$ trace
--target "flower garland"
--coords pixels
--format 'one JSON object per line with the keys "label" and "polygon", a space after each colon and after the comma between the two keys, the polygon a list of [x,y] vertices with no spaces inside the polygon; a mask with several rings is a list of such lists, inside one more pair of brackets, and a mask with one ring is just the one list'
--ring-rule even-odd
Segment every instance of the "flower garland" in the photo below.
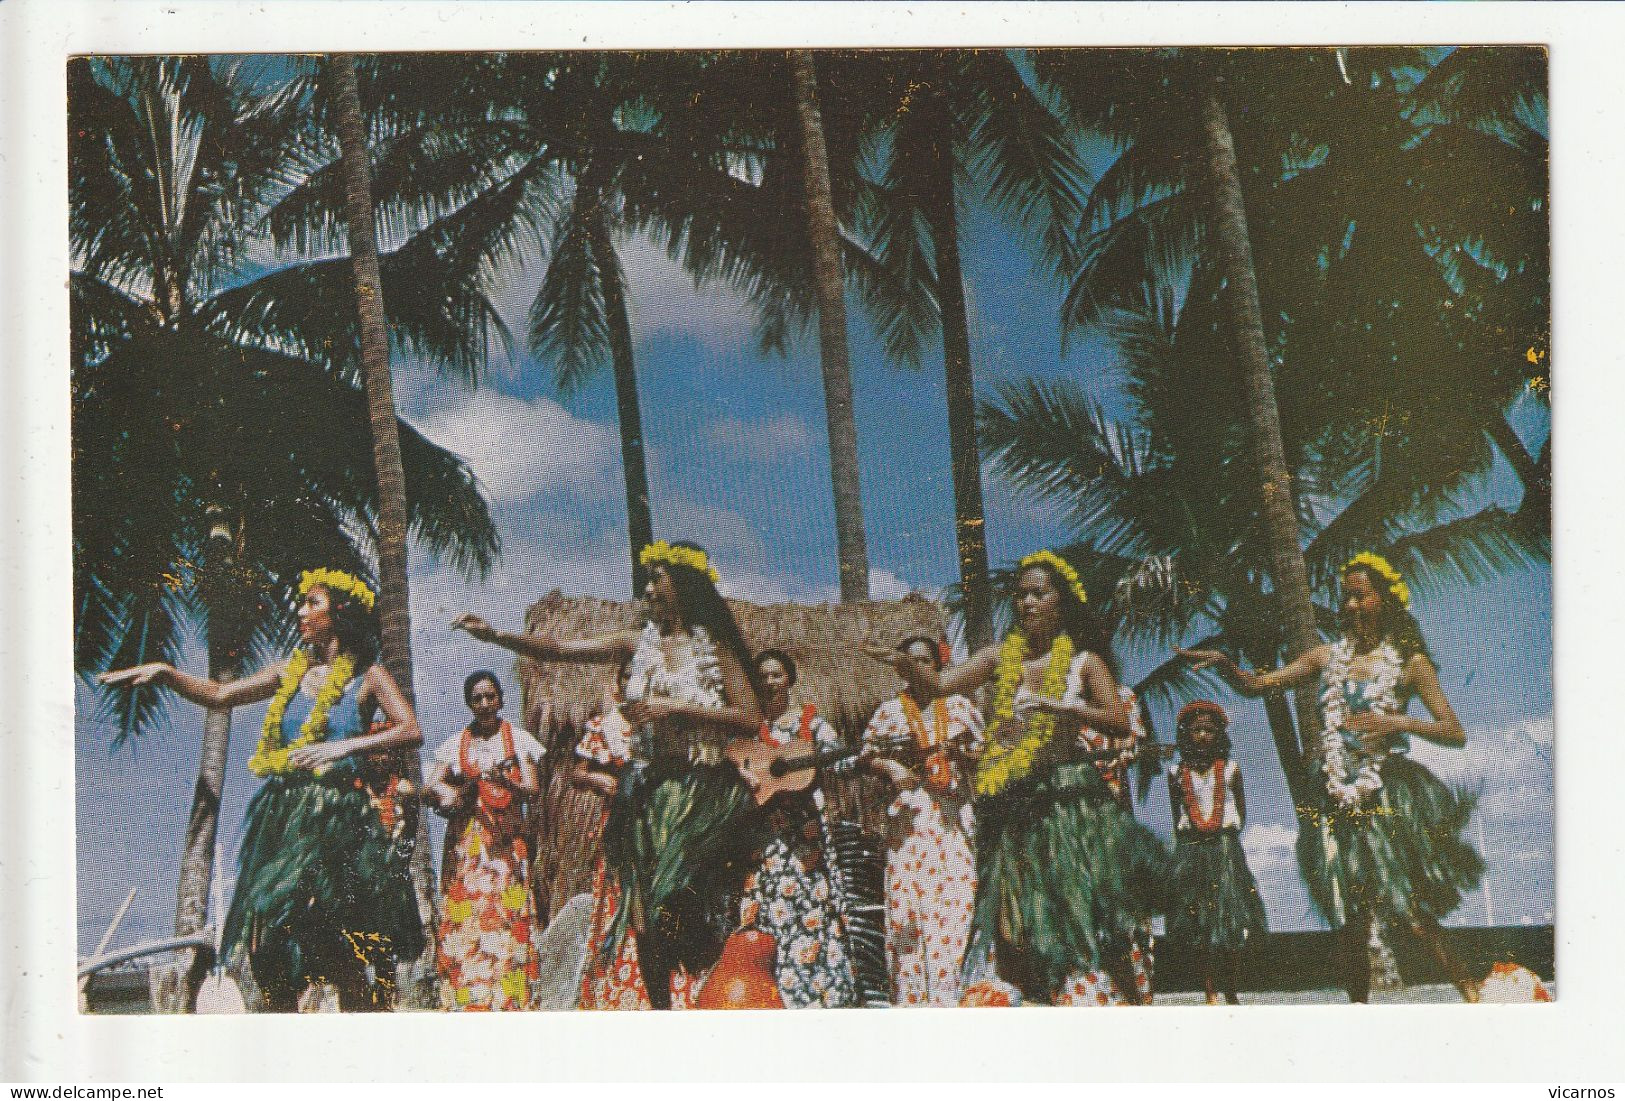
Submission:
{"label": "flower garland", "polygon": [[926,727],[921,709],[909,693],[904,692],[898,698],[916,748],[925,752],[921,763],[925,771],[925,784],[931,790],[939,793],[949,791],[954,787],[954,775],[946,753],[949,719],[945,697],[939,696],[932,701],[932,713],[935,731]]}
{"label": "flower garland", "polygon": [[1087,593],[1076,570],[1062,558],[1049,550],[1041,550],[1025,556],[1018,563],[1018,571],[1027,569],[1036,565],[1047,565],[1060,575],[1080,602],[1087,603]]}
{"label": "flower garland", "polygon": [[301,572],[298,590],[299,597],[303,597],[314,587],[321,586],[332,592],[348,595],[360,603],[369,611],[373,610],[376,600],[375,593],[367,584],[354,575],[344,571],[326,568]]}
{"label": "flower garland", "polygon": [[1410,593],[1408,587],[1397,570],[1384,557],[1368,551],[1357,554],[1342,566],[1341,574],[1345,574],[1355,569],[1366,569],[1380,577],[1386,582],[1390,594],[1405,608],[1410,608]]}
{"label": "flower garland", "polygon": [[719,573],[711,565],[705,552],[691,547],[674,546],[666,541],[662,540],[644,547],[639,555],[639,563],[645,567],[657,563],[680,565],[695,570],[708,577],[714,585],[720,581]]}
{"label": "flower garland", "polygon": [[[1038,752],[1054,737],[1058,717],[1049,711],[1039,710],[1028,715],[1024,738],[1014,746],[1005,746],[992,737],[998,727],[1013,717],[1017,693],[1023,679],[1023,663],[1027,656],[1027,639],[1018,629],[1008,635],[1000,650],[992,718],[987,728],[989,743],[980,762],[976,778],[976,790],[979,795],[996,795],[1011,783],[1030,773]],[[1044,695],[1057,699],[1065,693],[1067,677],[1075,651],[1073,640],[1064,632],[1056,636],[1049,653],[1049,662],[1042,687]]]}
{"label": "flower garland", "polygon": [[[1349,716],[1345,691],[1354,654],[1354,642],[1346,636],[1331,646],[1327,666],[1322,681],[1321,701],[1323,716],[1323,729],[1320,740],[1321,768],[1327,779],[1327,791],[1341,808],[1350,809],[1358,806],[1383,786],[1380,771],[1386,753],[1362,754],[1356,768],[1342,735]],[[1372,710],[1380,714],[1396,714],[1400,710],[1396,691],[1403,664],[1393,645],[1384,640],[1373,653],[1373,679],[1366,695],[1372,700]]]}
{"label": "flower garland", "polygon": [[1219,831],[1224,821],[1228,791],[1228,763],[1224,757],[1215,758],[1212,770],[1214,791],[1208,815],[1202,815],[1200,808],[1200,801],[1195,791],[1193,778],[1195,770],[1189,764],[1181,763],[1178,770],[1187,817],[1196,831],[1202,834],[1209,834]]}
{"label": "flower garland", "polygon": [[281,744],[283,719],[287,705],[300,688],[304,677],[311,665],[309,654],[301,648],[291,658],[267,712],[258,744],[248,763],[249,770],[260,777],[285,774],[294,770],[288,759],[293,751],[318,742],[326,737],[328,712],[340,698],[354,676],[356,663],[349,655],[341,653],[332,662],[329,673],[296,739],[285,747]]}

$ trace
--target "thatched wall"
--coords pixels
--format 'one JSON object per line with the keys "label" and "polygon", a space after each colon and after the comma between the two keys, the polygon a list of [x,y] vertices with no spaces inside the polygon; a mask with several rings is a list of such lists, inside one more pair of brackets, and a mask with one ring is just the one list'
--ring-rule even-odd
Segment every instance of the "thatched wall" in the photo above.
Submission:
{"label": "thatched wall", "polygon": [[[867,641],[890,647],[911,634],[941,635],[944,620],[938,607],[919,595],[899,601],[817,606],[729,602],[747,642],[755,650],[782,648],[797,663],[799,676],[792,704],[814,703],[847,743],[855,745],[875,708],[898,691],[902,684],[889,668],[863,655],[858,648]],[[527,723],[547,747],[536,873],[538,903],[549,917],[573,895],[590,889],[604,801],[594,793],[577,790],[566,781],[583,724],[602,706],[605,688],[613,682],[614,669],[607,665],[521,662],[516,665]],[[555,591],[528,608],[525,619],[527,632],[563,638],[591,637],[635,627],[642,622],[640,605],[589,598],[566,597]],[[838,815],[877,825],[884,794],[877,782],[845,783],[830,793]]]}

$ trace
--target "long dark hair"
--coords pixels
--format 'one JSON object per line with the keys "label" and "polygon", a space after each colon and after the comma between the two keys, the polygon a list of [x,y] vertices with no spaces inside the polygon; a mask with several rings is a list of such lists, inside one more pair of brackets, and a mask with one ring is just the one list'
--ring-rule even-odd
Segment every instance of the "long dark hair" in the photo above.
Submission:
{"label": "long dark hair", "polygon": [[1022,574],[1034,568],[1043,571],[1060,596],[1060,611],[1061,629],[1068,634],[1077,650],[1092,652],[1104,660],[1115,681],[1118,677],[1118,664],[1112,650],[1112,633],[1087,604],[1078,598],[1067,579],[1051,564],[1040,560],[1021,568],[1017,574],[1017,582]]}
{"label": "long dark hair", "polygon": [[378,659],[380,650],[379,625],[373,612],[348,592],[325,585],[320,585],[330,597],[330,615],[333,625],[333,631],[341,650],[353,659],[358,674],[374,664]]}
{"label": "long dark hair", "polygon": [[[723,647],[736,659],[743,670],[759,705],[762,695],[760,680],[749,649],[730,609],[707,574],[689,566],[662,560],[652,564],[666,570],[672,580],[684,624],[689,628],[703,627],[716,645]],[[705,553],[703,548],[693,542],[679,541],[671,546]]]}
{"label": "long dark hair", "polygon": [[1354,573],[1364,574],[1380,597],[1382,605],[1379,620],[1381,637],[1392,644],[1398,652],[1402,660],[1407,661],[1416,654],[1420,654],[1437,666],[1416,619],[1391,591],[1389,582],[1368,565],[1356,565],[1343,570],[1343,579]]}

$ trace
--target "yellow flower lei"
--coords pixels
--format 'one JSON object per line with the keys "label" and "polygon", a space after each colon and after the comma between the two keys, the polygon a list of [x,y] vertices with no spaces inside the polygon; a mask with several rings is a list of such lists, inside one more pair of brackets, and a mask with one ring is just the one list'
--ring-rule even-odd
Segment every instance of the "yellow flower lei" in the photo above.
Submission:
{"label": "yellow flower lei", "polygon": [[[988,742],[978,767],[975,783],[977,795],[996,795],[1011,783],[1024,777],[1031,771],[1038,752],[1054,737],[1058,717],[1049,711],[1036,711],[1028,717],[1024,738],[1014,746],[1006,747],[993,738],[994,731],[1013,716],[1016,695],[1022,681],[1023,663],[1027,656],[1027,640],[1018,629],[1007,636],[1000,650],[992,718],[987,727]],[[1063,632],[1056,637],[1050,649],[1048,666],[1042,686],[1045,696],[1059,698],[1065,693],[1067,676],[1075,653],[1075,646],[1069,635]]]}
{"label": "yellow flower lei", "polygon": [[666,541],[662,540],[644,547],[639,556],[639,565],[648,566],[654,562],[681,565],[695,570],[707,576],[714,585],[720,581],[719,574],[710,564],[706,553],[692,548],[674,546]]}
{"label": "yellow flower lei", "polygon": [[287,746],[281,746],[282,724],[287,705],[300,686],[311,664],[309,654],[303,649],[296,651],[290,660],[268,709],[258,744],[248,763],[249,770],[260,777],[285,774],[293,770],[288,761],[290,752],[324,739],[327,733],[327,714],[342,695],[355,673],[355,662],[349,655],[340,653],[333,661],[328,675],[296,739]]}
{"label": "yellow flower lei", "polygon": [[346,594],[363,604],[368,611],[373,610],[376,598],[372,589],[355,575],[336,569],[321,568],[314,570],[302,571],[297,592],[301,598],[313,587],[320,586],[327,588],[331,592],[338,592]]}
{"label": "yellow flower lei", "polygon": [[1076,570],[1062,558],[1049,550],[1040,550],[1021,559],[1018,564],[1018,571],[1042,564],[1050,566],[1064,579],[1068,586],[1081,603],[1087,603],[1087,593]]}
{"label": "yellow flower lei", "polygon": [[1346,575],[1351,569],[1362,568],[1367,569],[1378,575],[1387,583],[1390,594],[1406,608],[1410,608],[1410,593],[1408,587],[1397,570],[1384,557],[1368,551],[1359,553],[1345,563],[1340,572]]}

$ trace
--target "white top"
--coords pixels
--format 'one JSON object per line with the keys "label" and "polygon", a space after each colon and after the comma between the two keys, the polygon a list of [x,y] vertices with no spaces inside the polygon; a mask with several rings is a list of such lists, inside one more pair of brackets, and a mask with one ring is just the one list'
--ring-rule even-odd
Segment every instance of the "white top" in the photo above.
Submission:
{"label": "white top", "polygon": [[[1215,763],[1202,770],[1191,769],[1191,787],[1200,815],[1205,819],[1211,818],[1217,794]],[[1177,798],[1176,830],[1194,829],[1185,800],[1180,774],[1180,765],[1169,767],[1170,782]],[[1232,789],[1227,793],[1221,828],[1242,828],[1240,811]],[[1223,783],[1230,784],[1239,773],[1239,764],[1234,760],[1226,760]]]}
{"label": "white top", "polygon": [[[1076,654],[1068,671],[1063,703],[1086,703],[1088,699],[1084,667],[1089,654],[1086,650]],[[1128,687],[1119,685],[1119,694],[1127,711],[1133,743],[1137,744],[1146,737],[1135,695]],[[1108,739],[1102,734],[1084,725],[1079,732],[1079,738],[1085,750],[1096,751],[1106,748]]]}
{"label": "white top", "polygon": [[705,628],[697,626],[690,629],[691,659],[679,668],[669,666],[658,627],[651,621],[643,628],[631,662],[626,693],[628,700],[641,700],[645,698],[667,698],[684,704],[719,710],[724,704],[722,676],[714,645]]}
{"label": "white top", "polygon": [[[764,732],[764,740],[775,746],[785,746],[800,736],[803,707],[794,705],[770,724]],[[841,747],[839,735],[822,717],[815,714],[809,725],[810,740],[818,751],[837,749]]]}
{"label": "white top", "polygon": [[[503,760],[503,740],[499,731],[488,737],[475,736],[471,741],[470,755],[473,765],[482,771],[489,769]],[[518,726],[511,726],[515,755],[535,763],[539,762],[547,751],[530,732]],[[440,742],[433,755],[438,764],[447,765],[454,776],[460,772],[460,749],[463,731]]]}

